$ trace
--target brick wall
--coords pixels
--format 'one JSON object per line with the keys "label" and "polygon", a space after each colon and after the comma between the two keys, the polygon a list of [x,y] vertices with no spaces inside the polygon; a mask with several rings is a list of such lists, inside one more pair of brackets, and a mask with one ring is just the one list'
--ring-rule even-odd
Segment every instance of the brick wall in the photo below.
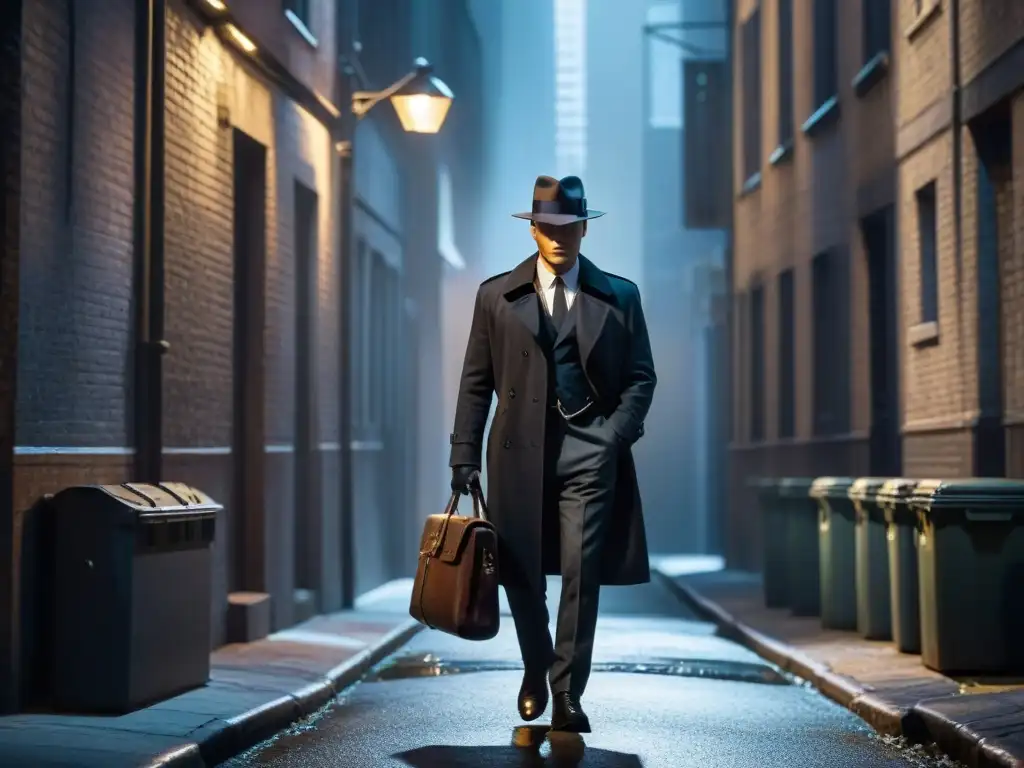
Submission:
{"label": "brick wall", "polygon": [[962,82],[968,82],[1024,37],[1024,3],[1012,2],[994,2],[990,0],[959,0],[960,22],[960,57]]}
{"label": "brick wall", "polygon": [[133,246],[133,90],[134,20],[131,0],[100,0],[87,6],[79,3],[74,19],[68,17],[68,4],[50,0],[25,3],[24,121],[25,133],[22,204],[22,239],[21,290],[17,444],[24,446],[121,447],[129,445]]}

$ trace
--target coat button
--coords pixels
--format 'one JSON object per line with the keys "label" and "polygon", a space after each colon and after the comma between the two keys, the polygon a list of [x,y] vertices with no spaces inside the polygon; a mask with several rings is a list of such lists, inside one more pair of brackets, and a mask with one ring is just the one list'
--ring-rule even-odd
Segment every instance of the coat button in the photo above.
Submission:
{"label": "coat button", "polygon": [[511,442],[510,440],[506,440],[503,445],[507,449],[511,447]]}
{"label": "coat button", "polygon": [[508,392],[508,395],[510,399],[515,399],[516,395],[514,388],[510,388]]}
{"label": "coat button", "polygon": [[533,403],[537,403],[539,402],[539,398],[537,397],[533,397],[532,400]]}
{"label": "coat button", "polygon": [[529,351],[524,349],[521,353],[522,357],[526,358],[527,357],[529,356]]}

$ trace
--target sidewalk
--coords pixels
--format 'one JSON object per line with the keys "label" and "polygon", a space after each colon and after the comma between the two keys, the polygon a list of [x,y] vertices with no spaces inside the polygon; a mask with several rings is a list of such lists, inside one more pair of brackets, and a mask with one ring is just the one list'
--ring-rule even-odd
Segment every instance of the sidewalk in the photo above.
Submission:
{"label": "sidewalk", "polygon": [[973,768],[1024,767],[1024,684],[951,679],[923,667],[918,656],[899,653],[890,643],[864,640],[854,633],[822,629],[818,618],[793,618],[785,610],[764,608],[760,574],[725,571],[675,576],[656,569],[656,573],[700,613],[717,624],[724,635],[744,645],[789,672],[812,683],[822,693],[857,714],[881,733],[908,738],[916,742],[933,742],[953,758]]}
{"label": "sidewalk", "polygon": [[0,718],[0,765],[46,768],[135,768],[143,766],[176,766],[206,768],[239,753],[319,709],[342,690],[360,679],[368,670],[411,638],[420,627],[404,613],[383,606],[318,617],[257,642],[225,646],[213,652],[210,684],[124,716],[75,716],[44,714],[22,714]]}

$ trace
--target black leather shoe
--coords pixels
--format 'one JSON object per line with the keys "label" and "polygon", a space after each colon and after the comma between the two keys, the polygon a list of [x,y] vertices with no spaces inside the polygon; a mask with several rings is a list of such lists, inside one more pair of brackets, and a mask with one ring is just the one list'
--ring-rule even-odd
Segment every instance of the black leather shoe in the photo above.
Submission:
{"label": "black leather shoe", "polygon": [[535,673],[527,669],[524,675],[518,698],[518,710],[523,720],[532,721],[541,716],[547,707],[549,698],[546,672]]}
{"label": "black leather shoe", "polygon": [[566,692],[559,692],[554,695],[554,705],[552,719],[551,730],[575,733],[590,733],[591,729],[588,717],[581,706],[579,697]]}

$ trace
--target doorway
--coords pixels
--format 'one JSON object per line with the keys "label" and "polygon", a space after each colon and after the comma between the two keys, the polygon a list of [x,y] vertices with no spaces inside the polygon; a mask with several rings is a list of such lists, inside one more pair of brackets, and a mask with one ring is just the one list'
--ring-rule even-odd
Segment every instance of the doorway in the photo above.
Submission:
{"label": "doorway", "polygon": [[410,473],[406,441],[412,422],[406,404],[410,380],[406,373],[401,273],[402,246],[395,233],[390,231],[364,209],[356,209],[356,238],[352,306],[354,316],[352,354],[353,387],[352,396],[353,441],[352,446],[354,509],[373,512],[354,516],[355,594],[362,594],[392,579],[408,567],[404,543],[407,524],[405,491]]}
{"label": "doorway", "polygon": [[233,359],[233,499],[230,510],[227,560],[229,564],[228,592],[246,591],[265,592],[264,495],[264,326],[266,239],[266,149],[262,144],[236,129],[233,134],[234,170],[234,318]]}
{"label": "doorway", "polygon": [[319,548],[321,523],[316,422],[316,395],[314,361],[317,337],[317,244],[318,198],[315,192],[296,180],[294,187],[294,215],[295,313],[294,339],[295,359],[295,427],[294,504],[294,594],[295,612],[292,623],[304,621],[317,613],[320,563]]}
{"label": "doorway", "polygon": [[[1007,430],[1004,426],[1004,371],[1003,356],[1007,335],[1015,331],[1004,326],[1001,278],[1007,263],[1011,265],[1016,255],[1014,251],[1015,213],[1013,181],[1013,127],[1010,103],[1007,99],[973,122],[971,129],[978,155],[976,216],[977,272],[977,370],[979,415],[974,442],[973,473],[978,476],[1003,477],[1007,469]],[[1014,476],[1018,476],[1019,469],[1014,467]],[[973,233],[965,232],[965,238]],[[1017,451],[1010,455],[1015,459]]]}
{"label": "doorway", "polygon": [[869,291],[869,355],[871,399],[870,472],[876,476],[900,476],[902,469],[902,443],[900,433],[899,368],[896,269],[896,239],[894,207],[889,205],[863,219],[861,228],[867,258]]}

